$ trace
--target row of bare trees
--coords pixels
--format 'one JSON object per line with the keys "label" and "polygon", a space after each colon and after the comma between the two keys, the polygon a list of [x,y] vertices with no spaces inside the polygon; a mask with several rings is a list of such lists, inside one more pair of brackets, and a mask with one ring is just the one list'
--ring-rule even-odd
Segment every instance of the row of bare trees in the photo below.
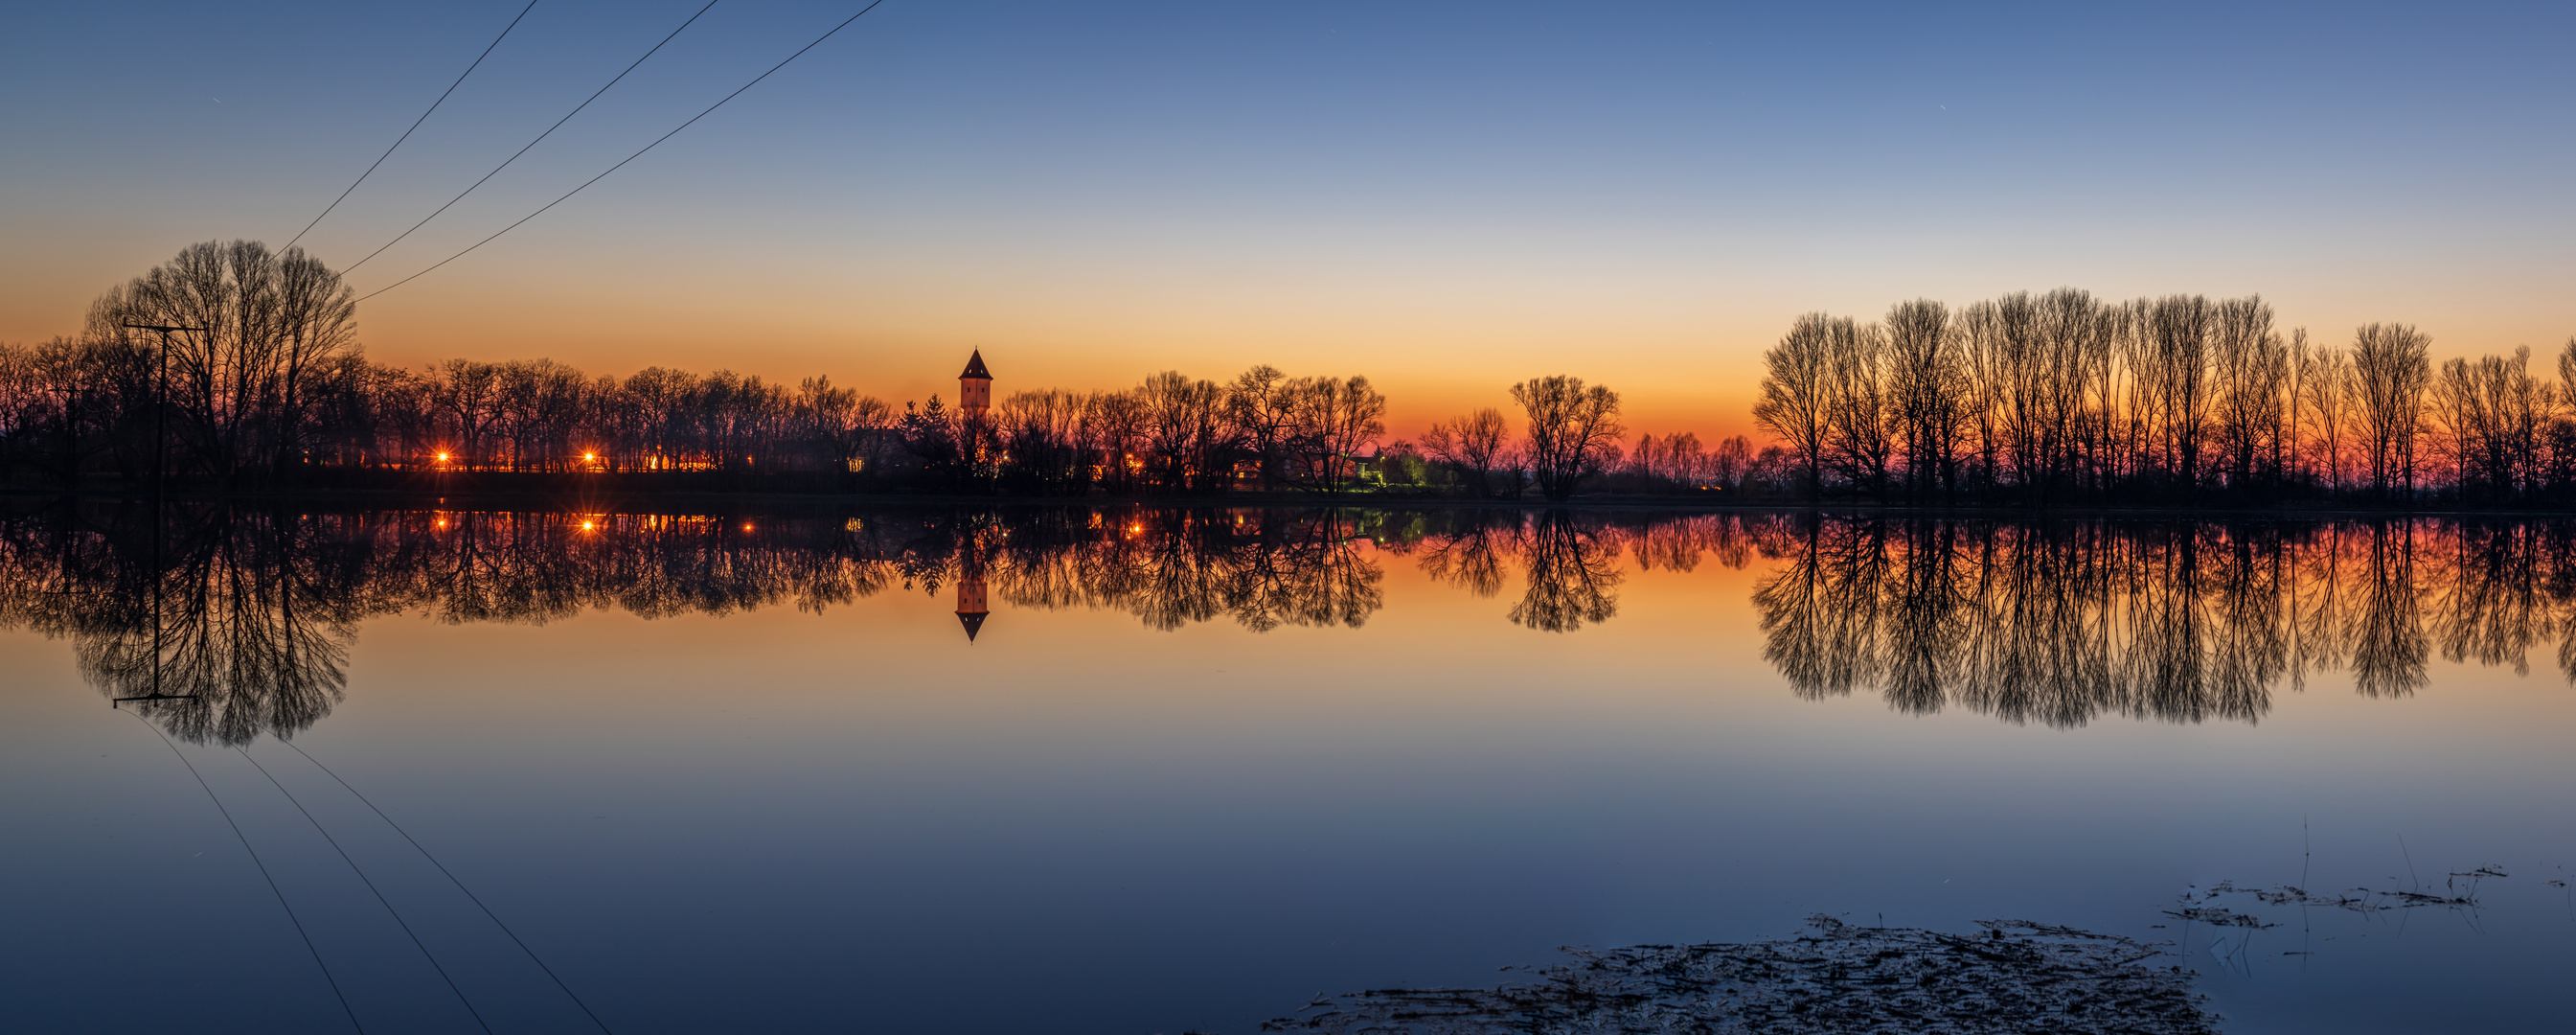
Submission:
{"label": "row of bare trees", "polygon": [[1018,492],[1078,495],[1098,485],[1114,492],[1210,493],[1234,486],[1295,487],[1337,494],[1363,482],[1364,468],[1380,484],[1391,484],[1389,472],[1411,466],[1434,476],[1418,482],[1424,489],[1444,486],[1477,498],[1517,497],[1532,487],[1549,500],[1567,500],[1589,483],[1615,474],[1667,486],[1740,478],[1754,463],[1748,442],[1734,438],[1712,455],[1689,433],[1642,437],[1624,467],[1619,393],[1566,375],[1532,378],[1509,389],[1524,419],[1517,430],[1500,409],[1488,408],[1432,424],[1416,442],[1385,442],[1385,398],[1363,377],[1291,377],[1262,364],[1223,384],[1164,371],[1132,389],[1107,392],[1026,391],[1005,399],[986,420],[972,420],[939,406],[909,407],[901,423],[905,444],[929,468],[961,482],[981,481]]}
{"label": "row of bare trees", "polygon": [[96,301],[82,333],[33,346],[0,345],[0,482],[40,473],[69,481],[102,472],[134,479],[159,470],[225,484],[272,482],[313,466],[529,471],[777,468],[843,470],[878,446],[893,417],[886,404],[814,377],[792,388],[722,371],[702,376],[653,367],[623,379],[594,378],[551,360],[487,363],[454,359],[418,372],[369,362],[357,346],[354,298],[337,274],[297,248],[276,253],[255,242],[200,243]]}
{"label": "row of bare trees", "polygon": [[1238,486],[1340,493],[1365,483],[1446,489],[1481,498],[1516,498],[1528,490],[1560,502],[1591,486],[1625,492],[1744,486],[1787,466],[1736,438],[1706,449],[1694,434],[1642,435],[1628,448],[1618,392],[1568,376],[1537,377],[1510,387],[1519,425],[1492,407],[1433,425],[1417,443],[1386,442],[1385,396],[1364,377],[1292,376],[1264,364],[1222,384],[1166,371],[1124,391],[1023,391],[971,416],[932,399],[900,409],[818,377],[791,386],[721,370],[702,375],[655,366],[622,378],[591,375],[548,358],[492,363],[457,358],[415,370],[368,361],[356,340],[356,299],[337,273],[302,251],[241,241],[200,243],[96,301],[82,333],[31,347],[0,345],[0,480],[171,477],[216,485],[290,485],[324,471],[806,473],[955,492],[1209,494]]}
{"label": "row of bare trees", "polygon": [[653,366],[624,378],[588,378],[575,368],[547,359],[490,363],[458,359],[418,372],[376,367],[362,393],[351,393],[344,418],[324,430],[316,462],[532,472],[690,470],[842,470],[882,449],[881,437],[894,423],[887,404],[815,376],[792,387],[722,370],[703,375]]}
{"label": "row of bare trees", "polygon": [[1157,373],[1130,389],[1088,392],[1051,389],[1013,393],[983,415],[946,408],[935,395],[926,405],[908,404],[897,425],[899,440],[930,482],[953,489],[1077,497],[1098,488],[1117,493],[1209,494],[1238,486],[1291,487],[1330,493],[1345,491],[1385,434],[1385,397],[1364,377],[1292,376],[1262,364],[1223,384],[1170,371]]}
{"label": "row of bare trees", "polygon": [[2576,494],[2576,339],[2560,355],[2554,384],[2531,373],[2529,353],[2431,363],[2429,336],[2406,324],[2368,324],[2344,347],[2312,344],[2303,328],[2282,333],[2260,297],[2214,300],[2191,294],[2115,303],[2069,287],[2039,295],[2018,293],[1954,309],[1930,299],[1900,302],[1875,324],[1819,313],[1802,316],[1766,355],[1755,421],[1785,448],[1807,496],[1844,495],[1917,502],[1966,498],[2030,503],[2203,498],[2242,501],[2354,495],[2393,501],[2439,494],[2466,503],[2528,502]]}
{"label": "row of bare trees", "polygon": [[1512,386],[1509,392],[1525,418],[1521,434],[1515,439],[1506,416],[1496,407],[1432,424],[1419,439],[1420,455],[1446,473],[1465,493],[1480,498],[1516,497],[1533,486],[1549,501],[1568,500],[1587,482],[1615,470],[1622,455],[1621,397],[1606,386],[1588,385],[1580,378],[1560,375],[1534,378]]}

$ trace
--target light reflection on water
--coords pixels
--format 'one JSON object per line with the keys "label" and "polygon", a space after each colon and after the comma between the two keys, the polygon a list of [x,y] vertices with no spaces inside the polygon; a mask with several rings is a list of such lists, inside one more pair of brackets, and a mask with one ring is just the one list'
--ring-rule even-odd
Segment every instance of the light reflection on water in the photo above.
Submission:
{"label": "light reflection on water", "polygon": [[[2256,949],[2250,930],[2188,948],[2233,1031],[2414,1029],[2410,1018],[2482,1016],[2493,1031],[2554,1029],[2544,973],[2569,961],[2563,794],[2576,571],[2565,525],[2445,522],[1931,522],[1773,514],[1481,510],[931,509],[712,515],[171,509],[158,529],[138,507],[26,514],[0,526],[11,671],[8,815],[33,834],[6,857],[9,876],[60,891],[10,907],[35,1016],[330,1030],[337,1008],[204,796],[110,698],[182,741],[349,971],[360,1011],[438,1031],[469,1022],[381,919],[228,747],[283,769],[282,734],[335,765],[466,874],[621,1031],[839,1024],[960,1030],[1245,1031],[1322,993],[1418,983],[1491,984],[1494,966],[1546,962],[1553,946],[1775,937],[1819,911],[1945,929],[2006,917],[2149,937],[2184,884],[2361,886],[2504,863],[2474,924],[2298,913],[2303,948]],[[321,815],[466,979],[479,1010],[558,1020],[564,1009],[351,803]],[[156,951],[199,961],[140,996],[115,971]]]}

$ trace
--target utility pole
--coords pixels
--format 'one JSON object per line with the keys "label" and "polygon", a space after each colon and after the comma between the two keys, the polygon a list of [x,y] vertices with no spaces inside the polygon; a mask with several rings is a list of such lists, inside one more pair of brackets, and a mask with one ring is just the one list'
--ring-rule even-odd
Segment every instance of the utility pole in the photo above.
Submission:
{"label": "utility pole", "polygon": [[164,648],[163,595],[164,576],[161,553],[162,511],[166,482],[167,361],[170,344],[169,335],[174,332],[205,332],[207,328],[164,325],[144,325],[125,323],[124,328],[157,331],[162,339],[155,380],[155,479],[151,528],[153,596],[153,618],[152,645],[154,651],[151,694],[146,697],[111,699],[112,708],[126,700],[164,700],[195,695],[164,695],[162,681]]}
{"label": "utility pole", "polygon": [[155,380],[156,437],[155,442],[155,500],[156,506],[155,547],[157,553],[158,541],[158,507],[166,482],[166,459],[167,363],[170,344],[169,335],[174,332],[205,332],[208,328],[164,325],[147,325],[124,323],[125,328],[156,331],[160,334],[161,346]]}

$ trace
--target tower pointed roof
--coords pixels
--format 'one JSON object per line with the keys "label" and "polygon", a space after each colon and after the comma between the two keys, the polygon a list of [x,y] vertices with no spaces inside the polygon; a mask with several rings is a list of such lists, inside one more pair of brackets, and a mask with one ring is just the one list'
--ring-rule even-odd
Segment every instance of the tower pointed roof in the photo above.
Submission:
{"label": "tower pointed roof", "polygon": [[961,613],[958,616],[971,644],[975,640],[986,617],[985,613]]}
{"label": "tower pointed roof", "polygon": [[980,350],[976,350],[972,354],[968,363],[960,376],[960,380],[971,379],[993,380],[980,356]]}

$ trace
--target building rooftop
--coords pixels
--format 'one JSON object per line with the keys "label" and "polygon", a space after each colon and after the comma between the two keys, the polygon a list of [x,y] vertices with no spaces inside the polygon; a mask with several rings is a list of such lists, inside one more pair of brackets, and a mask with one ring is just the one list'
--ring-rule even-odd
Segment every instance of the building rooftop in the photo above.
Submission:
{"label": "building rooftop", "polygon": [[972,379],[993,380],[980,356],[980,350],[976,350],[971,356],[969,361],[959,379]]}

